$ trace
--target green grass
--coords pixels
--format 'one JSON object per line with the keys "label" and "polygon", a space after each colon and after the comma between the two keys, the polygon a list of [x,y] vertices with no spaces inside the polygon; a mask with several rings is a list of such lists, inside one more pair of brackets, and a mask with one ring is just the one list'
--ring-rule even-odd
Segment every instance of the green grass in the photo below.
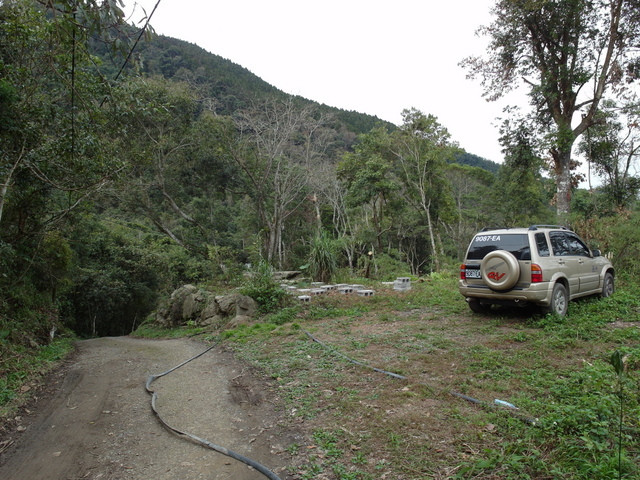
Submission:
{"label": "green grass", "polygon": [[74,338],[57,338],[50,344],[33,348],[29,348],[16,344],[11,344],[7,342],[0,342],[0,395],[0,416],[10,415],[29,392],[32,386],[38,384],[43,376],[54,368],[61,359],[65,358],[73,349]]}
{"label": "green grass", "polygon": [[[497,310],[488,315],[472,315],[457,291],[455,274],[434,276],[403,293],[381,290],[372,299],[337,295],[317,298],[311,304],[286,307],[262,317],[262,322],[226,331],[220,336],[237,350],[239,357],[267,372],[277,386],[282,408],[292,420],[299,419],[309,427],[309,445],[298,445],[290,450],[305,460],[295,473],[301,478],[374,479],[384,471],[387,476],[410,479],[433,478],[490,478],[513,479],[552,478],[636,478],[640,471],[640,433],[635,419],[640,417],[638,378],[640,367],[639,330],[640,290],[634,282],[619,281],[615,296],[605,299],[588,298],[571,303],[567,317],[543,316],[535,310]],[[204,333],[190,327],[164,332],[145,325],[135,333],[156,338]],[[621,385],[608,359],[615,349],[626,357],[627,369]],[[407,376],[407,380],[394,379],[350,361],[343,356],[369,366]],[[520,409],[515,412],[492,406],[496,397],[514,404]],[[480,400],[479,406],[449,396],[453,390]],[[329,349],[310,340],[304,330],[321,339]],[[617,447],[622,451],[618,467]],[[619,430],[620,406],[623,420]]]}
{"label": "green grass", "polygon": [[[315,453],[298,473],[301,478],[378,478],[382,469],[393,478],[503,478],[508,479],[565,478],[636,478],[640,473],[640,433],[635,419],[640,417],[638,378],[640,368],[639,329],[632,321],[638,318],[640,290],[633,282],[618,282],[618,292],[608,300],[589,299],[572,302],[567,317],[543,316],[534,310],[497,310],[486,316],[471,314],[457,290],[455,275],[442,275],[414,285],[410,292],[379,294],[368,300],[352,297],[328,297],[296,311],[295,322],[245,336],[235,346],[241,357],[273,375],[284,399],[283,407],[314,429],[310,434]],[[617,377],[607,359],[616,348],[626,355],[627,369],[624,386],[622,435],[618,434],[620,398],[616,391]],[[350,362],[336,352],[368,365],[407,376],[408,380],[397,380]],[[482,401],[479,406],[450,397],[449,391],[459,391]],[[520,407],[516,412],[492,406],[496,397]],[[305,329],[322,340],[329,348],[313,343],[301,330]],[[616,448],[622,442],[621,469],[618,473]],[[309,451],[300,445],[298,456]]]}

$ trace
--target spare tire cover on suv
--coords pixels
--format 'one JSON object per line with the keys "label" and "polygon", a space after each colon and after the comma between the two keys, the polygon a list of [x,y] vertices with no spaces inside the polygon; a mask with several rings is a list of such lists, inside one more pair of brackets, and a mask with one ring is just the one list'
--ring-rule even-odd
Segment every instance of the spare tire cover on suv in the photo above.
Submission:
{"label": "spare tire cover on suv", "polygon": [[520,276],[520,267],[516,258],[509,252],[505,250],[494,250],[486,255],[482,261],[481,266],[481,273],[483,281],[493,290],[498,291],[503,291],[511,289],[517,282]]}

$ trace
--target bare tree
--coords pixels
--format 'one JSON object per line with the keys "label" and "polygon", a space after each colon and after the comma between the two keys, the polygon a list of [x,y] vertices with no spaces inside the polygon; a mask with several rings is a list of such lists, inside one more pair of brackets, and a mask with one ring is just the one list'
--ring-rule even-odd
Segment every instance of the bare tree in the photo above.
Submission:
{"label": "bare tree", "polygon": [[340,240],[342,250],[346,256],[350,270],[354,270],[358,240],[362,232],[362,224],[356,220],[363,216],[353,214],[354,210],[349,208],[346,200],[347,190],[344,184],[338,179],[334,165],[326,163],[319,168],[311,179],[314,190],[318,192],[317,199],[315,196],[317,216],[322,202],[330,207],[332,212],[332,224],[334,233]]}
{"label": "bare tree", "polygon": [[322,142],[318,141],[319,128],[324,122],[323,118],[316,118],[312,107],[297,107],[291,97],[284,101],[270,99],[237,114],[235,118],[239,138],[233,149],[233,157],[244,173],[250,188],[248,193],[253,200],[259,218],[267,234],[264,247],[267,261],[271,263],[277,262],[280,267],[284,262],[284,250],[282,240],[286,221],[298,210],[305,200],[309,185],[308,176],[318,158],[322,156]]}

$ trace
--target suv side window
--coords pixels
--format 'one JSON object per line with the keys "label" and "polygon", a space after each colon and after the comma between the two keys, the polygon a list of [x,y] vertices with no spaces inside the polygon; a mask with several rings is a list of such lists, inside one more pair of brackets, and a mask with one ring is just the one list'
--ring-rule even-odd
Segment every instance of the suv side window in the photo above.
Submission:
{"label": "suv side window", "polygon": [[549,235],[553,252],[555,256],[567,256],[571,254],[570,248],[565,236],[564,232],[550,232]]}
{"label": "suv side window", "polygon": [[539,257],[550,257],[550,252],[549,247],[547,242],[545,234],[541,232],[535,234],[535,240]]}
{"label": "suv side window", "polygon": [[590,252],[588,248],[580,239],[576,234],[567,233],[566,235],[568,239],[571,250],[571,255],[579,256],[590,257]]}

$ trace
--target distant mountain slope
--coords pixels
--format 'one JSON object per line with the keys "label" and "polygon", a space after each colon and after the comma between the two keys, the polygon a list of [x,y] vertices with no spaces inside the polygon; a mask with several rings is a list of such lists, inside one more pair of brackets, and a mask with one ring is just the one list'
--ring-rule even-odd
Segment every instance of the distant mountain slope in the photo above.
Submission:
{"label": "distant mountain slope", "polygon": [[501,165],[495,162],[473,154],[464,152],[457,155],[454,162],[463,165],[467,165],[475,167],[479,167],[489,171],[493,173],[497,173]]}
{"label": "distant mountain slope", "polygon": [[[203,96],[215,99],[217,112],[222,115],[229,115],[254,101],[267,96],[280,96],[284,98],[289,95],[266,82],[246,68],[220,56],[209,52],[197,45],[178,39],[162,35],[154,35],[151,41],[141,42],[136,50],[136,58],[143,74],[152,76],[156,75],[171,79],[187,81],[201,92]],[[373,128],[380,125],[392,130],[398,127],[375,116],[341,109],[296,96],[297,102],[315,104],[320,111],[332,114],[343,127],[341,128],[353,134],[367,133]],[[455,162],[460,164],[474,166],[496,173],[501,165],[473,154],[464,152],[456,157]],[[100,53],[105,60],[105,73],[117,66],[107,60],[108,54],[103,49]]]}
{"label": "distant mountain slope", "polygon": [[[141,44],[137,55],[142,67],[142,72],[148,75],[159,75],[169,79],[187,80],[201,89],[203,93],[219,102],[216,108],[220,114],[227,115],[255,100],[265,96],[289,96],[266,82],[245,68],[194,44],[166,36],[160,35],[154,37],[152,41]],[[340,109],[322,104],[300,97],[296,97],[300,102],[313,103],[321,110],[332,114],[352,132],[358,134],[367,132],[377,125],[382,124],[391,129],[395,128],[394,124],[382,120],[375,116]]]}

